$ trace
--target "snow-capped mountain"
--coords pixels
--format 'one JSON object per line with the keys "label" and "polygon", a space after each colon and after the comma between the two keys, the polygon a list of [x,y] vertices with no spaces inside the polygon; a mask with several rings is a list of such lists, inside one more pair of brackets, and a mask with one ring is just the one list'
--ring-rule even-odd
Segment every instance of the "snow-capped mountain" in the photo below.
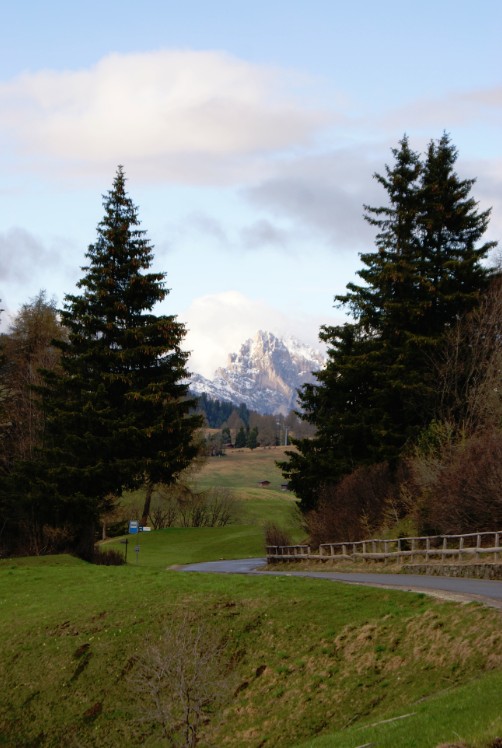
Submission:
{"label": "snow-capped mountain", "polygon": [[259,331],[253,339],[248,339],[241,347],[239,353],[229,354],[227,365],[216,370],[214,378],[210,380],[198,374],[194,374],[191,380],[190,391],[197,395],[205,393],[213,399],[227,400],[236,404],[245,403],[248,408],[263,413],[287,413],[296,406],[297,390],[304,383],[314,381],[312,372],[320,369],[325,362],[322,354],[292,338],[281,340],[269,332]]}

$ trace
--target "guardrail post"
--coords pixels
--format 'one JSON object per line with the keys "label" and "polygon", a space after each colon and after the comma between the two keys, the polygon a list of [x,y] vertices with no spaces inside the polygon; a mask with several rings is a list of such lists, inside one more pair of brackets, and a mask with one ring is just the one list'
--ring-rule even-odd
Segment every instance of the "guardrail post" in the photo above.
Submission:
{"label": "guardrail post", "polygon": [[[443,542],[442,547],[443,551],[446,551],[447,550],[448,540],[446,536],[443,536]],[[445,561],[446,554],[443,552],[441,555],[441,563],[443,564]]]}

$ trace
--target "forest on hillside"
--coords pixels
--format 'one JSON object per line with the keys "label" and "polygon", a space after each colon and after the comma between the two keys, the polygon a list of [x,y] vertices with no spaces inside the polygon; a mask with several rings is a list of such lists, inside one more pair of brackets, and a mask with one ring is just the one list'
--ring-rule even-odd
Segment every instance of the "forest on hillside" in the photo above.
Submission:
{"label": "forest on hillside", "polygon": [[315,432],[314,427],[302,419],[296,411],[290,411],[287,416],[280,414],[263,414],[248,408],[243,402],[238,407],[226,400],[213,399],[204,393],[197,399],[197,409],[204,417],[208,430],[205,437],[207,447],[206,451],[208,455],[221,454],[227,447],[248,448],[277,446],[290,444],[292,438],[307,438],[313,436]]}

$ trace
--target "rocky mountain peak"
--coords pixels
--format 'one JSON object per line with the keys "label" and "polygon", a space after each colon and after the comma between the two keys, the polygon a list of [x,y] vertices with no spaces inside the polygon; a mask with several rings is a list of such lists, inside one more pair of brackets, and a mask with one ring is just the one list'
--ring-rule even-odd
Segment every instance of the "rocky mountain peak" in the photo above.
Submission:
{"label": "rocky mountain peak", "polygon": [[228,357],[227,365],[216,370],[213,381],[196,374],[192,379],[190,390],[196,394],[205,393],[212,398],[231,401],[236,404],[245,403],[247,407],[262,413],[288,413],[291,409],[296,407],[297,391],[303,384],[314,380],[312,373],[323,366],[324,360],[322,354],[292,338],[284,340],[267,331],[258,331],[256,335],[243,343],[238,353],[231,353]]}

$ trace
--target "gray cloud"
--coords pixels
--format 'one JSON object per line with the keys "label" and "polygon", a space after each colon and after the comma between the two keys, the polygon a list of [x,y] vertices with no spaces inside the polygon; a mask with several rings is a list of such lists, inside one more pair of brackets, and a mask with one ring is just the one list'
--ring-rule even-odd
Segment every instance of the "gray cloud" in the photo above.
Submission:
{"label": "gray cloud", "polygon": [[20,283],[31,279],[40,271],[46,272],[49,267],[59,267],[61,263],[61,256],[59,251],[52,247],[47,247],[37,238],[32,234],[24,229],[16,227],[0,234],[0,276],[4,282],[11,282]]}
{"label": "gray cloud", "polygon": [[[390,149],[396,146],[400,136],[394,142],[386,141],[333,151],[313,156],[307,156],[280,165],[273,176],[244,191],[244,197],[254,205],[289,222],[303,232],[315,232],[337,250],[362,251],[372,245],[376,231],[363,219],[364,205],[379,206],[385,204],[387,196],[383,188],[373,177],[374,173],[384,173],[386,163],[392,165],[393,159]],[[462,178],[477,177],[471,194],[480,202],[480,208],[493,207],[488,237],[492,239],[499,239],[502,232],[502,159],[471,159],[460,151],[456,169]],[[421,151],[430,139],[421,137],[411,138],[411,147]]]}
{"label": "gray cloud", "polygon": [[[476,175],[477,179],[473,189],[473,195],[479,200],[480,208],[483,209],[491,208],[491,212],[489,228],[487,234],[487,239],[498,241],[502,246],[502,159],[491,159],[487,160],[470,162],[467,165],[468,169],[464,170],[467,176]],[[502,247],[501,245],[495,252],[500,254]]]}
{"label": "gray cloud", "polygon": [[214,239],[222,245],[226,247],[229,243],[227,234],[220,222],[208,214],[199,211],[191,213],[187,218],[186,224],[190,230],[193,230],[201,233]]}
{"label": "gray cloud", "polygon": [[289,239],[289,233],[275,225],[270,221],[265,219],[261,219],[248,226],[244,227],[241,231],[241,240],[242,244],[245,249],[254,250],[269,246],[274,246],[284,250],[288,247]]}
{"label": "gray cloud", "polygon": [[21,304],[36,296],[41,289],[46,289],[48,297],[54,297],[57,304],[67,292],[74,292],[74,285],[80,274],[79,261],[72,263],[72,258],[77,252],[74,242],[61,238],[55,237],[47,244],[25,229],[19,227],[15,227],[0,233],[0,291],[1,305],[6,311],[2,323],[10,316],[14,315]]}
{"label": "gray cloud", "polygon": [[[304,158],[282,165],[275,176],[245,191],[244,196],[255,205],[288,220],[306,232],[314,231],[338,249],[360,249],[368,245],[375,234],[363,219],[363,203],[380,205],[385,196],[372,177],[377,162],[368,148],[357,149],[353,148]],[[378,169],[383,168],[383,161],[379,160]]]}

